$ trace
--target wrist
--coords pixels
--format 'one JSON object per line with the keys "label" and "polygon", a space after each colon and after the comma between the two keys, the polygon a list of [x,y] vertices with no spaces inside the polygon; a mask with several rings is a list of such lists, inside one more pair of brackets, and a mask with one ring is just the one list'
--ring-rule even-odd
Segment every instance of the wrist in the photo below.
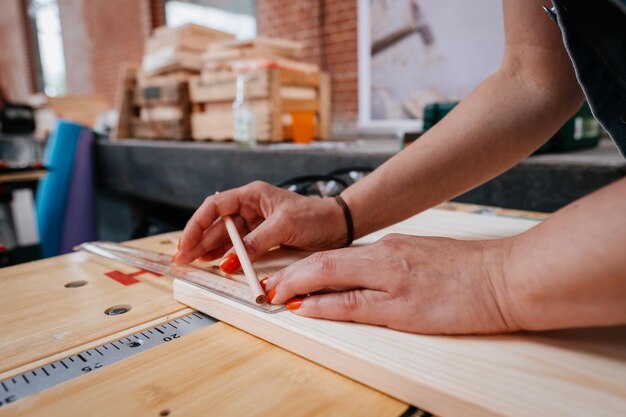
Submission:
{"label": "wrist", "polygon": [[512,290],[511,281],[511,274],[509,269],[511,248],[514,244],[514,238],[507,238],[495,240],[485,241],[482,251],[484,273],[487,289],[493,302],[494,309],[493,314],[499,316],[506,331],[516,331],[524,329],[520,323],[519,306],[517,294]]}
{"label": "wrist", "polygon": [[326,235],[327,247],[335,249],[345,247],[348,237],[348,231],[344,214],[342,207],[337,202],[334,198],[321,198],[323,226],[327,231]]}

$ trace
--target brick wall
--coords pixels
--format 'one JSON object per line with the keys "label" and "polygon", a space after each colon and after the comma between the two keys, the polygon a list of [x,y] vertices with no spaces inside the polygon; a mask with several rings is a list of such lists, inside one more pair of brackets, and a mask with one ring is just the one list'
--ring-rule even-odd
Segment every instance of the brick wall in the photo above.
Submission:
{"label": "brick wall", "polygon": [[67,73],[68,94],[102,94],[113,104],[119,67],[122,62],[140,62],[143,52],[144,41],[152,30],[153,21],[151,1],[147,0],[58,0],[60,12]]}
{"label": "brick wall", "polygon": [[323,30],[320,29],[321,0],[295,0],[291,1],[275,0],[257,0],[257,30],[260,35],[281,37],[303,42],[305,46],[304,60],[319,64],[330,72],[332,80],[332,106],[333,117],[336,122],[356,122],[358,106],[357,55],[357,0],[325,0],[323,10]]}
{"label": "brick wall", "polygon": [[[69,94],[102,94],[113,104],[119,64],[123,62],[140,62],[144,43],[152,28],[164,24],[162,0],[58,0],[61,21]],[[258,33],[262,35],[282,37],[304,42],[305,47],[304,60],[317,63],[331,73],[333,92],[332,109],[335,122],[356,122],[358,97],[357,86],[357,23],[356,0],[324,0],[323,28],[320,27],[323,0],[257,0]],[[34,89],[27,36],[28,30],[21,8],[27,0],[1,0],[0,5],[0,81],[7,86],[11,97],[23,99]]]}
{"label": "brick wall", "polygon": [[1,0],[0,5],[0,84],[11,101],[25,101],[34,89],[33,71],[31,69],[31,50],[29,46],[28,31],[29,27],[26,20],[25,9],[25,4],[23,0]]}

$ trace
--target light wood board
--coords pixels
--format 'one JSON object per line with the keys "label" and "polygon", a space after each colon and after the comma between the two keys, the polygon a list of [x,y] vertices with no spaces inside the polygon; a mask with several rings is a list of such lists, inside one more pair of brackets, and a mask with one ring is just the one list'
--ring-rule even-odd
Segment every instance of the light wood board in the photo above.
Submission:
{"label": "light wood board", "polygon": [[222,323],[217,323],[173,341],[116,363],[0,409],[0,416],[186,416],[373,416],[398,417],[407,409],[406,405],[256,338]]}
{"label": "light wood board", "polygon": [[48,172],[45,170],[37,170],[33,171],[27,171],[8,173],[4,173],[0,174],[0,184],[5,183],[23,182],[36,181],[46,176]]}
{"label": "light wood board", "polygon": [[[577,330],[496,336],[450,337],[424,336],[399,332],[379,327],[304,318],[287,312],[268,315],[179,281],[174,281],[175,297],[182,302],[232,325],[397,398],[443,416],[477,416],[500,415],[523,416],[589,415],[626,416],[626,328]],[[405,222],[362,239],[360,243],[371,242],[390,232],[444,236],[465,239],[489,239],[517,234],[535,225],[536,221],[430,210]],[[291,258],[284,260],[284,265],[293,262]]]}

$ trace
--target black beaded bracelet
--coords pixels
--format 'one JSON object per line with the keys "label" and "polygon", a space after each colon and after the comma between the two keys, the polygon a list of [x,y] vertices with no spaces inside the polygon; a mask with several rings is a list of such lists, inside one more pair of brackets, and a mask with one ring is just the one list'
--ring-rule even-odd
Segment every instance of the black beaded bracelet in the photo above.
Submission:
{"label": "black beaded bracelet", "polygon": [[347,228],[347,241],[345,246],[347,247],[351,245],[353,241],[354,237],[354,228],[351,213],[349,208],[347,204],[342,197],[338,195],[334,197],[335,201],[339,204],[343,212]]}

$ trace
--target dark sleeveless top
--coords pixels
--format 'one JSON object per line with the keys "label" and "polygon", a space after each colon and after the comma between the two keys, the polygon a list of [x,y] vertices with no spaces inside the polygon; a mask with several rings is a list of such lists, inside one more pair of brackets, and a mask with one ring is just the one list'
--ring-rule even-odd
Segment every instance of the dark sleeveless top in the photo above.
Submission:
{"label": "dark sleeveless top", "polygon": [[626,157],[626,0],[552,0],[554,6],[550,11],[561,30],[565,46],[573,63],[576,75],[594,115],[617,145],[622,155]]}

